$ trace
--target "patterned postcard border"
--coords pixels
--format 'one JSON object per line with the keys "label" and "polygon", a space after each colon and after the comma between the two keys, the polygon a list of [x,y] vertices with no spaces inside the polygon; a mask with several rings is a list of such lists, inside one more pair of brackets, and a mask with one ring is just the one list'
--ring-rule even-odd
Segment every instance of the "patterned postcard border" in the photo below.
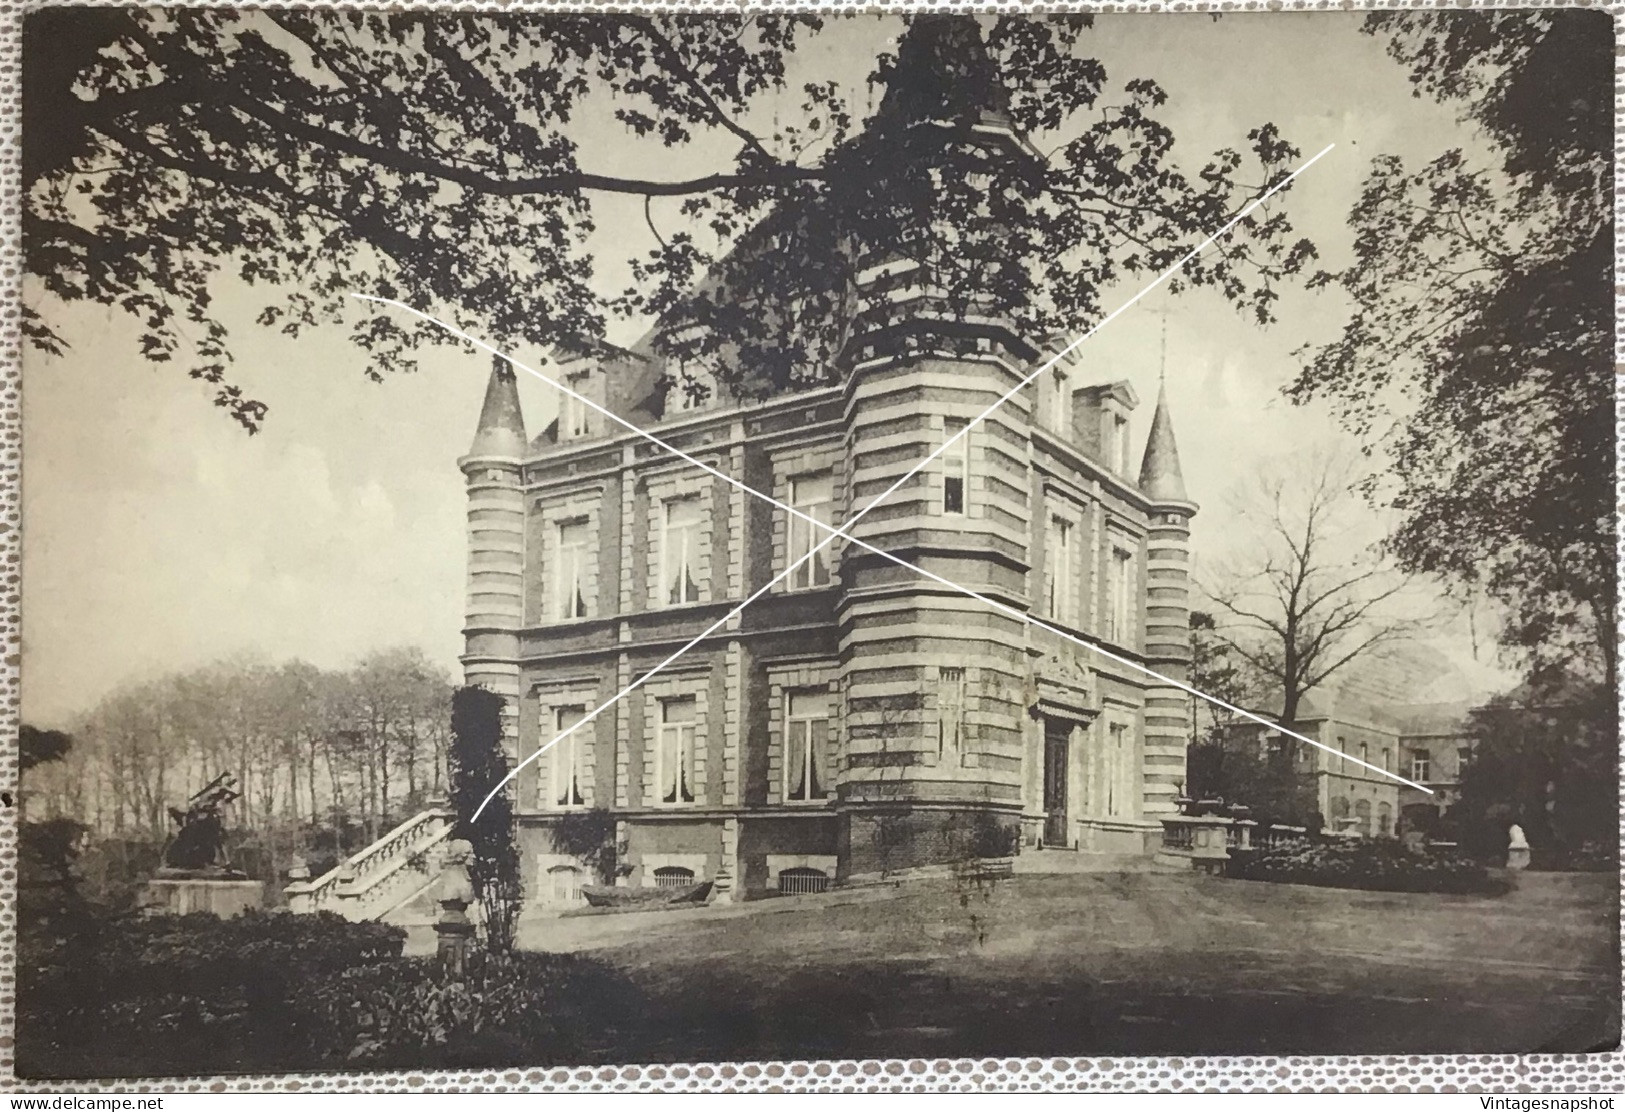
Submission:
{"label": "patterned postcard border", "polygon": [[[15,795],[19,779],[16,739],[20,723],[21,489],[22,445],[20,175],[21,20],[26,11],[47,5],[33,0],[0,0],[0,276],[0,544],[0,627],[5,649],[0,670],[0,900],[0,1090],[162,1093],[293,1092],[930,1092],[1023,1091],[1164,1092],[1587,1092],[1625,1089],[1625,1050],[1581,1055],[1322,1056],[1312,1057],[1133,1057],[1046,1059],[956,1059],[619,1066],[467,1072],[279,1075],[102,1082],[44,1083],[18,1080],[14,1074],[17,846]],[[887,13],[923,10],[970,13],[1079,11],[1097,13],[1352,11],[1396,9],[1597,8],[1611,12],[1618,42],[1625,24],[1625,0],[1604,3],[1567,2],[1497,3],[1475,0],[1152,0],[1055,4],[862,2],[745,4],[711,0],[676,0],[640,4],[560,3],[552,0],[512,3],[447,3],[413,0],[389,8],[501,11],[519,8],[601,11],[735,11],[743,8]],[[1616,228],[1625,219],[1625,56],[1616,51]],[[1625,306],[1625,286],[1616,286],[1616,364],[1625,365],[1625,338],[1617,325]],[[377,4],[221,3],[214,6],[271,7],[383,7]],[[1621,376],[1616,374],[1616,448],[1625,451],[1617,415],[1625,401]],[[1625,505],[1625,483],[1616,472],[1616,500]],[[1616,273],[1625,272],[1625,255],[1616,244]],[[1617,566],[1625,572],[1625,544],[1616,549]],[[91,0],[102,6],[122,6],[115,0]]]}

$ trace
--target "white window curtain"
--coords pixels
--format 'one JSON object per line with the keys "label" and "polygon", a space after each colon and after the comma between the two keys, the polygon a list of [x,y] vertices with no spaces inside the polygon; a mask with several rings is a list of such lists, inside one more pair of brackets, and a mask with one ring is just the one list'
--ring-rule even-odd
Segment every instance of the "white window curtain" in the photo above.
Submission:
{"label": "white window curtain", "polygon": [[562,620],[588,616],[584,586],[587,539],[587,524],[583,520],[558,524],[556,539],[554,597],[554,613]]}
{"label": "white window curtain", "polygon": [[1073,575],[1071,523],[1059,518],[1051,518],[1046,543],[1046,605],[1048,616],[1063,624],[1071,622],[1071,586]]}
{"label": "white window curtain", "polygon": [[694,754],[696,719],[696,704],[693,698],[661,700],[657,744],[657,778],[660,802],[668,804],[692,803],[696,800],[694,778]]}
{"label": "white window curtain", "polygon": [[[583,782],[588,728],[582,727],[558,741],[549,751],[551,758],[551,802],[558,807],[584,806]],[[555,738],[581,721],[586,712],[583,705],[557,707],[554,712]]]}
{"label": "white window curtain", "polygon": [[[589,411],[582,399],[571,393],[565,393],[561,400],[560,426],[564,437],[569,438],[584,436],[589,432],[588,415]],[[590,375],[584,372],[568,376],[565,383],[568,388],[578,394],[583,393],[587,387]]]}
{"label": "white window curtain", "polygon": [[787,695],[785,741],[785,799],[791,801],[809,801],[827,798],[831,789],[828,747],[831,714],[829,693],[825,691],[793,692]]}
{"label": "white window curtain", "polygon": [[1130,634],[1130,590],[1132,574],[1131,564],[1132,556],[1128,551],[1114,546],[1108,563],[1106,589],[1105,638],[1119,644],[1127,644]]}
{"label": "white window curtain", "polygon": [[1060,368],[1054,368],[1045,379],[1046,397],[1042,408],[1047,426],[1058,434],[1066,435],[1070,428],[1070,405],[1071,395],[1068,373]]}
{"label": "white window curtain", "polygon": [[695,497],[668,500],[664,503],[661,544],[661,596],[667,606],[700,601],[700,590],[698,585],[702,507],[700,499]]}
{"label": "white window curtain", "polygon": [[[827,585],[831,579],[827,545],[798,567],[797,562],[818,546],[827,534],[803,518],[789,516],[787,566],[796,568],[789,577],[790,589],[807,589]],[[833,480],[829,474],[795,477],[790,484],[790,506],[823,524],[830,524],[833,495]]]}

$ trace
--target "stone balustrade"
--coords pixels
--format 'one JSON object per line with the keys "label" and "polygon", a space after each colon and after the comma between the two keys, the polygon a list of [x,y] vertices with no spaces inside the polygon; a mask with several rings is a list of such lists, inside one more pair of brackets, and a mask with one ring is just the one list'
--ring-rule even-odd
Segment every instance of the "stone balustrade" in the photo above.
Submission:
{"label": "stone balustrade", "polygon": [[1249,818],[1209,813],[1205,814],[1180,814],[1161,818],[1163,833],[1157,860],[1163,864],[1200,869],[1211,872],[1223,872],[1226,864],[1234,854],[1270,848],[1308,836],[1305,827],[1263,826]]}
{"label": "stone balustrade", "polygon": [[439,804],[415,815],[321,876],[313,879],[296,879],[284,887],[290,910],[298,914],[330,910],[354,922],[379,918],[409,898],[438,875],[455,817],[450,808]]}

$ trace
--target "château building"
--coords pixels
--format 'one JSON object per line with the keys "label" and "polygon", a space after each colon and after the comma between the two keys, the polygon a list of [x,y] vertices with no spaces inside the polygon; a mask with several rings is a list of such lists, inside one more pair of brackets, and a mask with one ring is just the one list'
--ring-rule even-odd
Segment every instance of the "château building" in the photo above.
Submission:
{"label": "ch\u00e2teau building", "polygon": [[[548,829],[572,812],[601,811],[614,821],[621,882],[639,887],[711,879],[722,898],[951,862],[1019,835],[1021,850],[1151,853],[1183,784],[1188,726],[1186,694],[838,539],[714,633],[521,771],[515,796],[528,892],[535,903],[570,902],[587,876],[581,862],[556,850]],[[813,527],[693,466],[565,395],[557,419],[535,436],[526,427],[513,372],[500,362],[492,371],[472,448],[458,463],[467,481],[469,561],[464,677],[505,696],[512,751],[524,758],[638,680],[824,539]],[[1189,662],[1187,578],[1192,503],[1183,483],[1167,398],[1159,395],[1141,454],[1129,426],[1140,399],[1082,348],[1019,393],[852,527],[853,537],[1178,680]],[[889,264],[859,271],[859,294],[912,308],[882,328],[851,327],[835,384],[750,402],[675,388],[652,343],[569,353],[557,371],[572,390],[753,489],[838,527],[1059,350],[998,320],[947,321],[920,292],[925,280]],[[993,108],[976,125],[987,142],[1020,142]]]}
{"label": "ch\u00e2teau building", "polygon": [[[609,810],[630,883],[722,878],[736,892],[776,887],[785,870],[814,870],[830,879],[947,861],[987,822],[1020,829],[1024,847],[1148,852],[1184,780],[1186,697],[1103,657],[838,541],[714,634],[523,770],[516,785],[528,886],[541,900],[572,899],[582,866],[555,852],[546,828],[570,810]],[[493,369],[474,442],[460,464],[468,483],[470,560],[464,676],[507,697],[515,755],[526,756],[657,665],[810,549],[814,529],[568,401],[554,425],[528,439],[512,370]],[[1137,399],[1125,382],[1082,384],[1074,362],[1015,397],[854,528],[853,536],[1177,679],[1188,660],[1188,522],[1196,507],[1185,494],[1166,397],[1159,397],[1139,472],[1130,471],[1129,418]],[[860,359],[845,384],[753,404],[652,412],[644,407],[657,369],[629,352],[571,365],[570,386],[724,473],[826,522],[842,523],[869,492],[883,489],[1026,374],[1041,352],[1009,335],[996,342]]]}

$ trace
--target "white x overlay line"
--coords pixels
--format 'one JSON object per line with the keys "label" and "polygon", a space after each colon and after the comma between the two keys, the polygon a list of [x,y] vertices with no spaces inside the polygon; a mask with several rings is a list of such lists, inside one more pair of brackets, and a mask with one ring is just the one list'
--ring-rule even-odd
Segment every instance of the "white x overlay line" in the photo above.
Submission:
{"label": "white x overlay line", "polygon": [[[401,302],[385,298],[354,294],[357,299],[396,307],[465,340],[550,385],[614,422],[693,466],[824,531],[828,535],[778,575],[662,662],[518,763],[488,795],[472,817],[477,819],[491,799],[526,765],[659,673],[839,538],[1026,624],[1032,625],[1147,676],[1265,726],[1342,757],[1372,771],[1432,795],[1429,789],[1206,693],[980,593],[928,571],[764,494],[681,450],[555,380],[456,327]],[[1141,291],[1021,381],[844,523],[848,529],[1009,399],[1185,265],[1334,147],[1330,145],[1271,188]]]}

